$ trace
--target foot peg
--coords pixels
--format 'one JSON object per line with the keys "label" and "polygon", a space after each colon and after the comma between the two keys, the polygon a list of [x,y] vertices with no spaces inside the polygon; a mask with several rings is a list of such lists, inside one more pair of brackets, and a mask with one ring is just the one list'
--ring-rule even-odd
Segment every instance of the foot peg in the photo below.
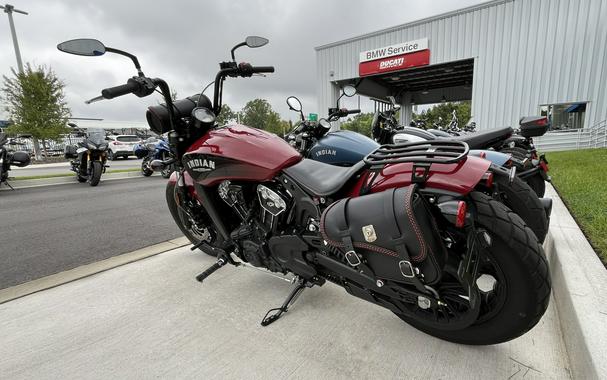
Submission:
{"label": "foot peg", "polygon": [[289,307],[294,303],[306,287],[311,287],[312,285],[305,280],[300,279],[295,287],[288,296],[281,307],[272,309],[269,310],[261,321],[261,325],[265,327],[269,325],[279,319],[282,315],[282,314],[287,312]]}
{"label": "foot peg", "polygon": [[227,260],[223,259],[225,258],[220,258],[217,262],[203,272],[196,276],[196,280],[202,283],[206,278],[222,267],[227,264]]}

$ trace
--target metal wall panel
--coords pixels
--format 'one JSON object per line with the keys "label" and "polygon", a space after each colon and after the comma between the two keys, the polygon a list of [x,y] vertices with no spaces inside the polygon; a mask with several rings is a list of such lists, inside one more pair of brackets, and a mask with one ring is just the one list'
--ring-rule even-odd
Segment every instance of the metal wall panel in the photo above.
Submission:
{"label": "metal wall panel", "polygon": [[358,78],[358,52],[420,38],[428,37],[431,54],[430,65],[475,57],[474,77],[472,93],[472,113],[480,129],[517,124],[521,116],[539,113],[539,105],[546,104],[588,101],[585,126],[589,127],[607,118],[607,22],[607,0],[497,0],[316,48],[319,111],[334,104],[337,93],[336,86],[331,82]]}

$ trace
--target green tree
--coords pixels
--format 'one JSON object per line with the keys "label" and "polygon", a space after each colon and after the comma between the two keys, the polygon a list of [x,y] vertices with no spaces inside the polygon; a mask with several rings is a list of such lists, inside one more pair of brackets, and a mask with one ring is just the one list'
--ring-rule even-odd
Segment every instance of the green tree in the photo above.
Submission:
{"label": "green tree", "polygon": [[279,114],[273,110],[268,101],[264,99],[255,99],[248,102],[242,110],[241,113],[241,122],[248,126],[260,129],[282,136],[283,134],[283,126]]}
{"label": "green tree", "polygon": [[341,129],[349,130],[371,137],[372,132],[371,129],[371,124],[373,119],[374,113],[362,113],[358,114],[352,118],[349,118],[341,124]]}
{"label": "green tree", "polygon": [[238,112],[234,112],[227,104],[223,104],[220,112],[216,119],[218,124],[220,125],[224,125],[232,121],[238,120]]}
{"label": "green tree", "polygon": [[425,120],[427,126],[431,126],[436,123],[442,126],[447,126],[452,118],[452,111],[455,110],[460,127],[464,125],[469,121],[471,114],[471,103],[467,100],[462,102],[451,102],[439,104],[427,110],[420,115],[416,114],[412,115],[414,119],[420,119]]}
{"label": "green tree", "polygon": [[63,134],[69,131],[66,125],[67,119],[70,115],[70,111],[64,98],[64,85],[51,69],[40,66],[33,68],[27,63],[24,73],[18,73],[12,68],[12,77],[3,76],[2,98],[6,104],[6,110],[12,123],[7,131],[11,134],[18,134],[31,135],[33,140],[36,159],[41,160],[40,140],[45,148],[47,140],[57,140]]}

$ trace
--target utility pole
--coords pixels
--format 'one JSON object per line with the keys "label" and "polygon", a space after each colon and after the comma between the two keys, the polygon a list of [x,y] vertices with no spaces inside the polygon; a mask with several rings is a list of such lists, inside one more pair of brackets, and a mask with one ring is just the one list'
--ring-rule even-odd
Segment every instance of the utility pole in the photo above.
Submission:
{"label": "utility pole", "polygon": [[9,22],[12,36],[15,53],[16,56],[19,73],[23,73],[23,66],[22,62],[18,43],[12,14],[14,12],[26,15],[29,13],[14,8],[14,6],[9,4],[5,4],[4,6],[0,5],[0,9],[3,9],[8,15]]}

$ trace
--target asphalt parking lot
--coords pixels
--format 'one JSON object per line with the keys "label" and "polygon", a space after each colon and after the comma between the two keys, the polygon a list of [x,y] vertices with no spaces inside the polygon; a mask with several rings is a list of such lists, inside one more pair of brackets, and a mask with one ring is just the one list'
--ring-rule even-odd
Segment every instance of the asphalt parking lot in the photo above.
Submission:
{"label": "asphalt parking lot", "polygon": [[[48,175],[70,173],[70,162],[60,162],[62,163],[42,164],[31,165],[24,168],[12,167],[10,172],[11,176],[16,178],[21,177]],[[134,157],[130,157],[127,159],[121,159],[107,162],[109,166],[108,170],[118,170],[139,168],[141,165],[141,160]]]}
{"label": "asphalt parking lot", "polygon": [[453,344],[430,337],[408,326],[390,312],[350,296],[341,289],[331,284],[306,290],[286,315],[268,328],[258,324],[266,311],[281,304],[291,286],[286,282],[251,269],[227,266],[208,278],[201,286],[193,277],[211,264],[214,259],[184,247],[0,305],[0,373],[6,379],[56,378],[101,379],[113,378],[292,379],[562,379],[570,378],[559,322],[553,301],[540,322],[532,331],[510,342],[494,346],[476,347]]}
{"label": "asphalt parking lot", "polygon": [[2,264],[0,268],[0,289],[63,271],[174,238],[182,235],[167,210],[164,191],[166,180],[158,176],[102,181],[96,188],[84,183],[75,183],[21,189],[0,192],[0,241]]}

